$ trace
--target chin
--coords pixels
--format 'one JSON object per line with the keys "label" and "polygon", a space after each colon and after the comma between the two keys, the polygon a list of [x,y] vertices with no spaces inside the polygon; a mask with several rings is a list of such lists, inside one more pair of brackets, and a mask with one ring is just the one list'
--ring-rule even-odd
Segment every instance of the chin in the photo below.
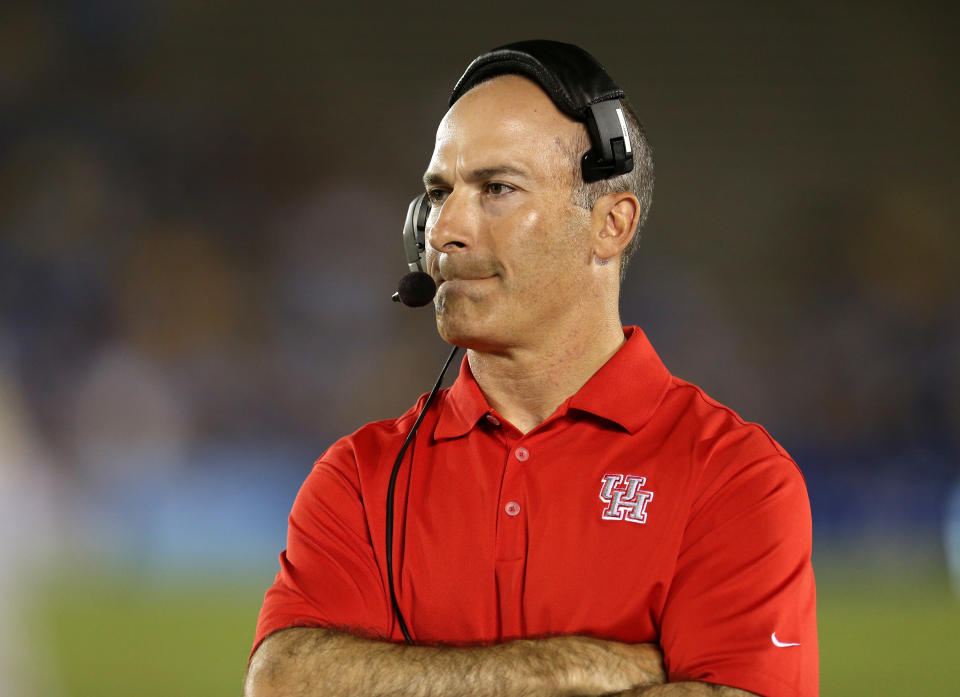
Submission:
{"label": "chin", "polygon": [[456,346],[479,351],[489,351],[494,350],[502,344],[497,339],[497,333],[488,319],[468,318],[461,313],[453,314],[448,309],[444,311],[438,311],[436,317],[438,333],[444,341]]}

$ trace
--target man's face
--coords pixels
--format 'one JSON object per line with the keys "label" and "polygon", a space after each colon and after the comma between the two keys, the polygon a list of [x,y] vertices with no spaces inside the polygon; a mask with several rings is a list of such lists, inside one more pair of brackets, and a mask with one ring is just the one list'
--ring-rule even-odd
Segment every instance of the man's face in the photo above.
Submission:
{"label": "man's face", "polygon": [[427,269],[439,284],[435,305],[439,333],[448,342],[483,351],[498,351],[528,344],[566,318],[585,309],[586,276],[592,259],[589,231],[590,213],[572,204],[571,191],[574,165],[569,152],[584,126],[563,115],[537,85],[519,76],[502,76],[474,88],[454,104],[439,125],[434,152],[424,179],[432,206],[427,225]]}

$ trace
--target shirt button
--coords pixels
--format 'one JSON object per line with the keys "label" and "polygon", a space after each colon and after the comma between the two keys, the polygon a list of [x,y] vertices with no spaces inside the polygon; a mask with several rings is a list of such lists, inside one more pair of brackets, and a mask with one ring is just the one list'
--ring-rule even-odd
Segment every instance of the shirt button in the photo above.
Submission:
{"label": "shirt button", "polygon": [[504,509],[507,515],[513,517],[517,516],[520,512],[520,504],[514,501],[511,501],[506,504]]}
{"label": "shirt button", "polygon": [[529,452],[526,448],[521,446],[515,449],[515,456],[518,461],[524,462],[529,459]]}
{"label": "shirt button", "polygon": [[500,422],[499,419],[492,414],[487,414],[486,417],[487,421],[494,426],[500,426]]}

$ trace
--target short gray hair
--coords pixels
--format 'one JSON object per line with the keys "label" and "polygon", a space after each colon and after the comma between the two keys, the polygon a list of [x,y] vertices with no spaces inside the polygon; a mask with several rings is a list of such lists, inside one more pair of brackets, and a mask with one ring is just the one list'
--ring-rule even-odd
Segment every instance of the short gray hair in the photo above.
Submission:
{"label": "short gray hair", "polygon": [[639,247],[641,230],[647,218],[651,206],[654,183],[654,172],[652,150],[647,140],[645,131],[636,114],[625,98],[621,100],[634,159],[634,167],[630,172],[611,178],[588,183],[583,181],[580,161],[582,157],[591,147],[586,127],[582,131],[582,136],[574,143],[573,202],[576,206],[592,211],[594,205],[599,198],[608,194],[626,191],[632,192],[638,198],[640,209],[640,216],[634,236],[621,255],[620,277],[622,282],[629,261]]}

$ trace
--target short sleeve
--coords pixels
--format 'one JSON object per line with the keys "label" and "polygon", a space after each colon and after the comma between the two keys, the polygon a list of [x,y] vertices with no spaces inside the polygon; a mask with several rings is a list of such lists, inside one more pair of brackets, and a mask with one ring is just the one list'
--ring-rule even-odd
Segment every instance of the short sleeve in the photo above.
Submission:
{"label": "short sleeve", "polygon": [[385,636],[389,630],[389,616],[383,580],[372,546],[355,467],[345,448],[333,447],[314,466],[295,499],[289,518],[286,550],[280,554],[280,570],[267,592],[259,615],[253,652],[271,632],[295,626],[306,626],[346,628],[372,636]]}
{"label": "short sleeve", "polygon": [[[674,578],[667,596],[661,623],[661,644],[670,681],[703,681],[735,687],[769,697],[816,697],[818,693],[818,653],[815,610],[815,589],[811,558],[811,523],[809,503],[803,478],[794,462],[771,447],[768,454],[752,460],[737,452],[721,454],[706,470],[708,480],[694,504],[681,544]],[[745,451],[755,457],[755,448]]]}

